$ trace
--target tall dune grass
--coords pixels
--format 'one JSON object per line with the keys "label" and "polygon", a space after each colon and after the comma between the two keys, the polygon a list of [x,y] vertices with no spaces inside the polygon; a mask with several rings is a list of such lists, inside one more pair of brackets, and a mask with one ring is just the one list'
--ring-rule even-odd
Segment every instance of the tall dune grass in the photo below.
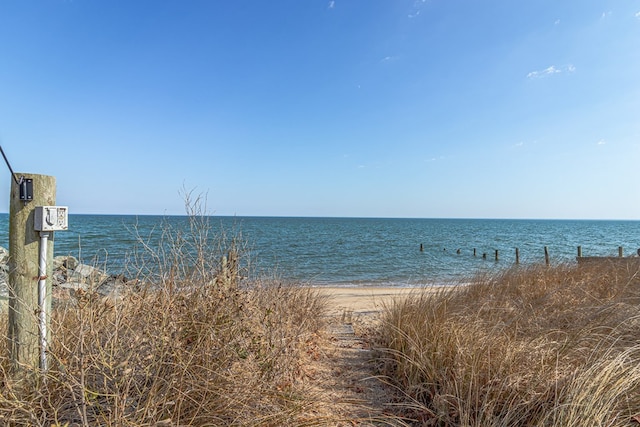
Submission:
{"label": "tall dune grass", "polygon": [[[154,248],[141,242],[145,253],[137,254],[139,279],[137,289],[104,298],[91,291],[81,295],[74,304],[59,304],[53,312],[51,322],[50,369],[36,384],[9,375],[7,340],[0,340],[0,425],[31,426],[252,426],[315,425],[314,420],[304,416],[313,402],[298,379],[306,346],[320,326],[324,302],[314,291],[304,288],[284,287],[266,280],[238,278],[234,264],[238,262],[237,239],[226,239],[209,235],[207,220],[197,208],[191,211],[191,229],[186,231],[163,229],[163,242]],[[6,319],[2,319],[0,326],[6,331]],[[223,259],[221,253],[233,255]]]}
{"label": "tall dune grass", "polygon": [[443,290],[434,294],[419,294],[386,308],[379,335],[384,372],[403,392],[403,413],[417,421],[415,425],[436,426],[618,426],[638,425],[640,409],[640,262],[583,266],[568,266],[515,268],[494,276],[476,278],[471,285]]}

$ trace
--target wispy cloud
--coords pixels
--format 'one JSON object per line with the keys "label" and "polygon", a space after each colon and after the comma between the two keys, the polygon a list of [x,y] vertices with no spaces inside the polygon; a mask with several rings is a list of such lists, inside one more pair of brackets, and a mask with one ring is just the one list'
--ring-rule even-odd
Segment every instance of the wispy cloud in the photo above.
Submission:
{"label": "wispy cloud", "polygon": [[440,161],[445,159],[445,156],[440,155],[442,156],[428,158],[427,157],[426,162],[435,162]]}
{"label": "wispy cloud", "polygon": [[558,68],[552,65],[552,66],[547,67],[546,69],[529,72],[527,75],[528,78],[538,78],[555,74],[562,72]]}
{"label": "wispy cloud", "polygon": [[415,18],[419,16],[420,15],[423,8],[426,4],[427,0],[415,0],[411,11],[408,15],[408,18]]}
{"label": "wispy cloud", "polygon": [[383,63],[387,62],[391,62],[394,61],[398,59],[398,56],[386,56],[379,61]]}
{"label": "wispy cloud", "polygon": [[597,143],[598,146],[606,145],[607,143],[607,141],[603,139],[600,139]]}
{"label": "wispy cloud", "polygon": [[329,1],[328,6],[329,9],[333,9],[335,6],[335,2],[336,1],[333,0]]}
{"label": "wispy cloud", "polygon": [[560,19],[558,19],[554,22],[554,26],[555,24],[556,26],[560,24],[561,23]]}
{"label": "wispy cloud", "polygon": [[576,71],[575,65],[570,64],[566,66],[559,67],[552,65],[544,69],[532,71],[527,74],[527,78],[532,79],[547,77],[558,74],[565,73],[572,73]]}
{"label": "wispy cloud", "polygon": [[638,11],[634,16],[639,19],[640,19],[640,11]]}
{"label": "wispy cloud", "polygon": [[612,13],[611,11],[606,11],[602,13],[601,18],[601,19],[605,19],[613,14]]}

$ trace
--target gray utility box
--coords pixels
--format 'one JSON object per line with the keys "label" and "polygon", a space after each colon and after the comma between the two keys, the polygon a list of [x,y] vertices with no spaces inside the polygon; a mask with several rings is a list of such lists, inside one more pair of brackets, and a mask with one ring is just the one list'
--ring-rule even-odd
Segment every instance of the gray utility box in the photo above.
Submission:
{"label": "gray utility box", "polygon": [[34,214],[34,227],[35,231],[63,231],[68,229],[68,207],[64,206],[36,206]]}

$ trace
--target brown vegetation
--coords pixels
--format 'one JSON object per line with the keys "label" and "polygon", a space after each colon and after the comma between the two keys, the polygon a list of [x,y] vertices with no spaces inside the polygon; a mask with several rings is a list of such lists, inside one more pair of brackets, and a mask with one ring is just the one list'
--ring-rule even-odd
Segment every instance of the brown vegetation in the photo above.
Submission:
{"label": "brown vegetation", "polygon": [[625,426],[638,424],[640,411],[640,271],[637,263],[617,264],[600,263],[596,265],[516,268],[493,277],[478,277],[472,285],[417,295],[391,305],[384,315],[378,339],[383,372],[404,393],[401,405],[404,414],[414,419],[417,426]]}
{"label": "brown vegetation", "polygon": [[[199,213],[199,199],[193,204],[188,200],[190,227],[184,231],[164,227],[160,244],[153,246],[140,239],[141,252],[133,254],[130,269],[136,272],[135,289],[104,298],[91,291],[77,295],[73,301],[57,305],[52,314],[50,331],[52,336],[48,354],[49,368],[46,374],[33,373],[34,368],[24,367],[20,376],[10,374],[6,339],[0,342],[0,424],[20,426],[253,426],[318,425],[305,416],[314,398],[306,392],[301,367],[322,323],[325,300],[311,289],[281,286],[276,282],[241,277],[248,265],[246,259],[240,266],[238,240],[210,235],[207,218]],[[0,326],[6,331],[6,318]]]}
{"label": "brown vegetation", "polygon": [[310,402],[301,389],[296,388],[301,358],[307,343],[321,326],[318,320],[323,304],[311,290],[262,285],[243,290],[210,285],[171,293],[163,291],[131,294],[118,303],[87,296],[79,300],[77,306],[56,309],[52,323],[51,369],[40,384],[27,385],[16,383],[6,374],[8,366],[6,340],[0,346],[3,388],[0,397],[0,423],[32,426],[59,425],[82,426],[203,425],[291,425]]}

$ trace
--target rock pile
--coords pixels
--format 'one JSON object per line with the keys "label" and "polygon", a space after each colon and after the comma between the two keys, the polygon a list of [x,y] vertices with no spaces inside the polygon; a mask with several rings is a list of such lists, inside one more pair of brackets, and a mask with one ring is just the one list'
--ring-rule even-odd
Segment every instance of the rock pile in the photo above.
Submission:
{"label": "rock pile", "polygon": [[[81,263],[74,256],[56,256],[54,260],[52,282],[52,289],[54,304],[74,299],[81,294],[85,294],[89,292],[94,292],[101,296],[116,299],[130,290],[136,290],[140,288],[139,280],[129,280],[122,275],[111,275],[95,267]],[[8,299],[8,281],[9,269],[8,265],[9,253],[6,248],[0,247],[0,299]]]}
{"label": "rock pile", "polygon": [[[53,262],[52,287],[53,304],[74,303],[78,298],[88,294],[92,296],[114,300],[119,299],[131,291],[137,292],[149,285],[137,279],[130,280],[121,274],[117,275],[111,274],[90,265],[81,263],[74,256],[56,256]],[[233,250],[221,258],[220,266],[215,273],[212,283],[227,287],[237,287],[243,277],[239,276],[237,251]],[[0,304],[8,300],[9,253],[7,249],[0,247]]]}

